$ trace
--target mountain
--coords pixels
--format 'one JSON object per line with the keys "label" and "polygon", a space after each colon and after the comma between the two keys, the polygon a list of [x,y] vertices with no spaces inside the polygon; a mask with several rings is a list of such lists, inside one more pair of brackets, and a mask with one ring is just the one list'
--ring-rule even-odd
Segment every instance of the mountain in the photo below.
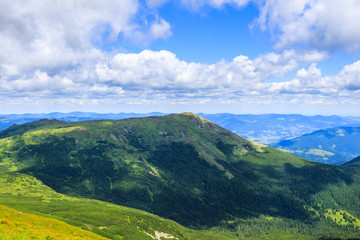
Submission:
{"label": "mountain", "polygon": [[298,114],[262,114],[258,115],[248,114],[230,114],[226,113],[212,114],[206,114],[200,113],[199,115],[245,138],[265,144],[271,144],[276,143],[282,140],[289,139],[321,129],[342,126],[360,126],[360,117],[323,116],[319,115],[313,116],[306,116]]}
{"label": "mountain", "polygon": [[[216,232],[231,232],[232,236],[251,237],[257,238],[263,235],[296,234],[318,237],[352,237],[360,235],[360,196],[357,191],[360,187],[360,169],[334,166],[309,161],[255,142],[249,141],[203,118],[191,113],[162,116],[116,120],[106,120],[75,122],[65,122],[57,120],[44,120],[13,126],[0,132],[0,172],[6,173],[14,171],[18,173],[31,175],[58,192],[71,196],[97,199],[143,210],[174,220],[185,226],[209,229]],[[6,203],[15,208],[19,205],[13,198]],[[85,210],[91,213],[92,206],[81,203]],[[65,214],[63,209],[58,214]]]}
{"label": "mountain", "polygon": [[354,159],[343,164],[342,166],[351,167],[360,167],[360,156],[355,158]]}
{"label": "mountain", "polygon": [[280,142],[271,146],[293,154],[310,160],[331,164],[335,164],[340,165],[360,155],[360,127],[335,127],[337,128],[332,128],[315,131],[293,139],[280,141]]}
{"label": "mountain", "polygon": [[[117,121],[93,121],[74,123],[68,123],[55,120],[43,120],[9,128],[0,133],[3,159],[8,159],[9,169],[31,174],[56,190],[64,193],[109,201],[126,206],[139,208],[179,222],[186,225],[214,225],[227,216],[235,208],[233,199],[229,204],[224,204],[223,200],[233,193],[240,201],[242,189],[231,189],[234,182],[241,180],[248,181],[232,164],[237,164],[236,156],[245,156],[247,152],[261,153],[264,146],[250,142],[212,123],[193,114],[182,114],[162,117],[136,118]],[[238,215],[245,214],[249,210],[237,209]],[[247,203],[254,208],[253,202]],[[203,214],[208,214],[206,219]],[[219,187],[222,191],[218,192]]]}

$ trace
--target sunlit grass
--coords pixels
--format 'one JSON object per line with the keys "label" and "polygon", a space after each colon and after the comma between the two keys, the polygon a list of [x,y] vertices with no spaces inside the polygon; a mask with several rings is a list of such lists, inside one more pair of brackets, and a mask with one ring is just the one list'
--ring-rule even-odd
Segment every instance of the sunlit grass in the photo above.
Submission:
{"label": "sunlit grass", "polygon": [[49,239],[70,240],[80,239],[89,240],[101,240],[106,238],[85,230],[81,229],[58,220],[44,217],[32,214],[24,213],[0,204],[0,239],[9,240],[24,239],[22,240],[30,239],[51,240]]}
{"label": "sunlit grass", "polygon": [[[47,220],[44,217],[54,218],[63,221],[67,223],[112,239],[152,239],[150,235],[155,236],[156,232],[166,234],[175,238],[182,239],[207,239],[211,240],[220,239],[226,240],[227,238],[214,233],[197,231],[188,229],[174,222],[140,210],[133,209],[95,200],[80,198],[66,196],[55,192],[40,181],[35,178],[25,174],[13,173],[0,175],[0,203],[17,209],[17,211],[13,210],[12,214],[18,213],[18,211],[42,215],[43,217],[34,215],[23,215],[30,216],[45,224],[40,226],[44,229],[44,239],[49,236],[55,239],[62,239],[53,237],[54,235],[46,235],[48,231],[52,231],[50,225],[46,225]],[[22,227],[16,223],[17,219],[12,216],[2,218],[5,224],[3,227],[9,223],[15,231],[2,236],[14,236],[13,240],[22,231]],[[73,231],[75,237],[63,238],[64,239],[77,239],[76,236],[82,236],[82,232],[79,229],[79,233]],[[35,228],[28,233],[32,234],[43,230]],[[91,239],[88,235],[84,234],[84,238],[78,239]],[[71,226],[66,224],[67,228],[71,230]],[[53,224],[50,220],[48,224]],[[0,231],[0,240],[2,235]],[[5,239],[13,239],[11,238],[2,238]]]}

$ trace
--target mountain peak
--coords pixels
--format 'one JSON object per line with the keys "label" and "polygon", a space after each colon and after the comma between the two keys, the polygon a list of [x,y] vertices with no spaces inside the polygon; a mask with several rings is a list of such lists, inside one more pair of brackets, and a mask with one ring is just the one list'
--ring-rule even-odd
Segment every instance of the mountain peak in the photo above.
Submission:
{"label": "mountain peak", "polygon": [[183,112],[185,113],[180,113],[175,115],[186,116],[188,116],[199,119],[200,120],[204,122],[209,122],[213,123],[212,122],[198,115],[191,112]]}

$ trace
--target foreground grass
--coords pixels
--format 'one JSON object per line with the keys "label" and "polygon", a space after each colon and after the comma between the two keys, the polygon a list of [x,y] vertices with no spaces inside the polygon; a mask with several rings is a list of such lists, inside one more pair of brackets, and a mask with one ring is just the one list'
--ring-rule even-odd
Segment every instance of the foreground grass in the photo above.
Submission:
{"label": "foreground grass", "polygon": [[[240,236],[235,232],[222,229],[211,231],[198,231],[186,228],[174,222],[140,210],[120,206],[100,201],[81,198],[72,197],[57,193],[35,178],[26,174],[14,173],[0,174],[0,203],[16,209],[16,211],[0,204],[0,209],[6,209],[1,212],[0,239],[105,239],[100,236],[112,239],[193,239],[216,240],[243,239],[314,239],[306,235],[298,234],[283,233],[274,231],[267,234],[256,234],[248,237]],[[11,226],[11,231],[6,230]],[[4,211],[10,212],[6,215]]]}
{"label": "foreground grass", "polygon": [[13,239],[42,239],[46,240],[53,239],[69,240],[71,239],[98,240],[107,239],[91,232],[87,231],[81,229],[65,223],[61,221],[49,218],[39,216],[32,214],[23,213],[0,204],[0,239],[12,240]]}
{"label": "foreground grass", "polygon": [[[156,238],[167,239],[230,239],[216,234],[192,230],[184,227],[174,222],[143,211],[120,206],[95,200],[71,197],[57,193],[43,184],[37,179],[25,174],[13,173],[0,175],[0,203],[15,208],[12,213],[16,215],[19,211],[44,216],[26,215],[37,219],[46,224],[39,228],[38,231],[44,233],[44,240],[47,236],[57,239],[51,235],[45,235],[53,229],[47,224],[43,217],[52,218],[66,222],[58,225],[60,229],[65,231],[71,227],[67,224],[73,225],[111,239],[152,239]],[[13,233],[1,231],[0,239],[17,239],[16,236],[21,236],[21,232],[24,226],[18,224],[20,220],[10,214],[2,227],[12,225]],[[33,233],[29,232],[27,237],[18,239],[31,239]],[[82,232],[73,231],[76,236],[81,235]],[[87,239],[85,233],[81,239]],[[70,239],[77,239],[69,234]],[[34,235],[38,229],[33,228]],[[52,225],[51,221],[57,221],[53,219],[48,221]],[[14,238],[8,238],[8,236],[14,236]],[[103,239],[99,237],[96,239]]]}
{"label": "foreground grass", "polygon": [[[26,174],[14,173],[0,174],[0,203],[16,209],[15,211],[0,205],[1,220],[0,229],[0,239],[78,239],[104,239],[99,236],[111,239],[201,239],[207,240],[248,239],[316,239],[315,237],[288,229],[301,229],[307,227],[304,223],[299,225],[283,220],[270,219],[266,218],[234,224],[236,230],[231,230],[221,227],[207,231],[199,231],[188,229],[174,222],[143,211],[94,200],[72,197],[57,193],[37,179]],[[326,236],[339,236],[331,231]],[[314,230],[318,232],[322,227]],[[93,234],[88,231],[98,234]]]}

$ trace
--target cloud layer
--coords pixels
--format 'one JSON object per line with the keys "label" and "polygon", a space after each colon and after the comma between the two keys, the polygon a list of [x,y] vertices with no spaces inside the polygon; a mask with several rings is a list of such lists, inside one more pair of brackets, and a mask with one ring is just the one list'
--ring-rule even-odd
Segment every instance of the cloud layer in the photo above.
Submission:
{"label": "cloud layer", "polygon": [[[284,102],[288,101],[327,102],[344,102],[358,99],[357,95],[360,91],[360,61],[343,67],[341,71],[333,76],[324,76],[316,63],[330,56],[333,50],[358,51],[360,40],[360,28],[356,27],[359,19],[360,5],[358,1],[313,0],[289,1],[282,0],[256,1],[260,9],[260,15],[254,26],[259,26],[264,30],[269,29],[274,35],[277,51],[264,54],[254,58],[240,55],[230,61],[220,60],[214,64],[207,64],[182,61],[173,52],[144,50],[139,53],[125,53],[126,49],[121,45],[122,41],[130,41],[140,45],[148,44],[159,39],[166,39],[172,36],[171,24],[159,16],[157,9],[170,1],[166,0],[146,0],[146,6],[135,0],[76,1],[68,0],[51,2],[46,0],[28,1],[13,0],[0,2],[0,95],[9,102],[17,98],[42,99],[46,101],[73,102],[79,104],[84,101],[96,103],[110,101],[129,103],[148,103],[175,102],[180,103],[197,102],[201,104],[217,101],[226,104],[245,100],[264,104],[275,101]],[[238,8],[246,6],[251,0],[178,0],[177,4],[198,12],[205,6],[221,9],[227,4]],[[295,73],[294,77],[290,78],[291,73]]]}
{"label": "cloud layer", "polygon": [[331,97],[351,95],[359,91],[360,87],[360,62],[345,66],[336,76],[322,76],[321,70],[317,68],[316,64],[311,64],[308,69],[300,68],[293,80],[287,81],[272,81],[283,77],[290,72],[297,69],[299,64],[310,59],[317,59],[322,54],[317,52],[307,52],[300,54],[293,51],[284,51],[280,54],[270,53],[251,59],[245,56],[239,56],[228,62],[223,60],[212,65],[182,61],[177,58],[175,54],[167,51],[155,51],[145,50],[137,54],[117,54],[113,56],[104,57],[97,61],[51,75],[45,71],[38,70],[21,78],[11,78],[3,77],[0,81],[0,94],[10,96],[41,96],[46,97],[67,96],[75,96],[75,98],[92,99],[122,97],[130,99],[137,98],[161,99],[165,101],[169,98],[181,97],[191,99],[197,98],[230,99],[235,99],[240,96],[266,96],[270,97],[284,95],[318,95]]}

